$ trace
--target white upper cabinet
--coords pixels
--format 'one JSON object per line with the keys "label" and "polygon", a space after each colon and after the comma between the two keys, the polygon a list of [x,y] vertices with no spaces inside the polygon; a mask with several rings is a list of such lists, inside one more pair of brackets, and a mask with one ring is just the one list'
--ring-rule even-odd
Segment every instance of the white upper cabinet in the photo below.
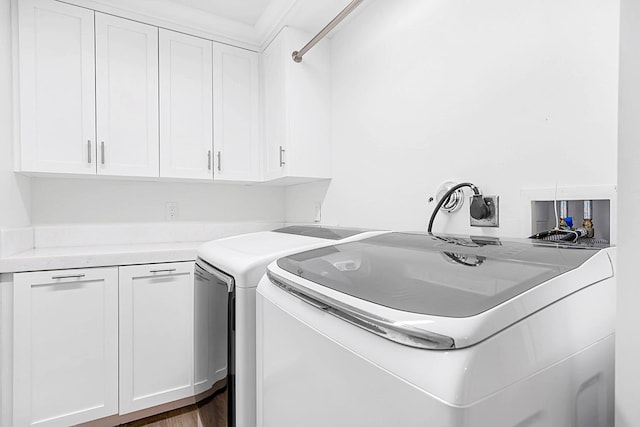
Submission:
{"label": "white upper cabinet", "polygon": [[94,42],[94,11],[48,0],[20,0],[19,5],[20,112],[21,158],[19,169],[26,172],[59,172],[79,174],[96,174],[95,117]]}
{"label": "white upper cabinet", "polygon": [[221,181],[261,181],[260,159],[259,70],[259,57],[257,53],[215,42],[213,46],[214,70],[214,138],[215,164],[214,179]]}
{"label": "white upper cabinet", "polygon": [[132,21],[96,12],[95,22],[96,34],[96,89],[97,111],[98,174],[155,177],[159,176],[158,94],[158,28]]}
{"label": "white upper cabinet", "polygon": [[284,151],[288,135],[286,109],[286,67],[286,29],[283,29],[277,38],[268,46],[263,55],[265,106],[265,128],[266,134],[264,155],[265,159],[265,179],[270,180],[279,178],[285,175]]}
{"label": "white upper cabinet", "polygon": [[160,29],[159,39],[160,81],[160,177],[208,179],[213,178],[213,135],[212,42],[207,40],[167,30]]}
{"label": "white upper cabinet", "polygon": [[203,180],[225,182],[261,182],[266,180],[278,184],[293,184],[331,177],[330,108],[330,58],[328,41],[321,41],[298,63],[292,62],[291,53],[305,44],[313,36],[285,26],[263,54],[106,14],[54,0],[19,0],[19,7],[20,155],[16,170],[28,173],[53,173]]}
{"label": "white upper cabinet", "polygon": [[301,48],[314,36],[286,26],[264,52],[265,109],[266,127],[265,162],[265,180],[277,180],[282,183],[295,183],[331,177],[330,102],[330,55],[328,41],[321,41],[305,55],[302,63],[295,63],[292,59],[292,52]]}

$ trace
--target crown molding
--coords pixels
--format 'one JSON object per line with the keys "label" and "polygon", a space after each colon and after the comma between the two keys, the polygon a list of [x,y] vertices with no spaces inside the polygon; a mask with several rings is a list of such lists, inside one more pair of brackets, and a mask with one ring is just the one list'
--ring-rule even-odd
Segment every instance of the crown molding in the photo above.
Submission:
{"label": "crown molding", "polygon": [[66,3],[129,19],[247,49],[262,52],[282,28],[287,25],[311,32],[317,32],[348,4],[350,0],[272,0],[254,25],[248,24],[183,5],[171,0],[58,0]]}

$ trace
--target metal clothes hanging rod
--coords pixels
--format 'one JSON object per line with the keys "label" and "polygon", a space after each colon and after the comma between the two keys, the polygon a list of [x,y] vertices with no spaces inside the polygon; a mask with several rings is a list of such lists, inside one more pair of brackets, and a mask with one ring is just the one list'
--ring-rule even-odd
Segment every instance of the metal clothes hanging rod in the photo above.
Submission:
{"label": "metal clothes hanging rod", "polygon": [[299,51],[293,51],[292,56],[293,60],[298,63],[302,62],[303,56],[312,48],[356,8],[356,7],[365,0],[354,0],[349,4],[331,21],[314,37]]}

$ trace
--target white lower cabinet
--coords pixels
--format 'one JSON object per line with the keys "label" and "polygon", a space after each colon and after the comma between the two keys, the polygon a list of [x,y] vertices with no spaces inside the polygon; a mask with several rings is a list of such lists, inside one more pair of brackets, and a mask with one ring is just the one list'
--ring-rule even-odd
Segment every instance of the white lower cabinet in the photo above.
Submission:
{"label": "white lower cabinet", "polygon": [[116,414],[118,410],[118,267],[20,273],[14,274],[14,427],[37,425],[43,427],[68,426]]}
{"label": "white lower cabinet", "polygon": [[119,347],[120,361],[120,415],[192,396],[194,392],[194,359],[193,350],[194,310],[194,262],[180,262],[120,267],[119,283],[120,323]]}
{"label": "white lower cabinet", "polygon": [[61,427],[79,424],[119,414],[124,414],[194,396],[194,262],[177,262],[172,263],[18,273],[14,274],[13,329],[13,426]]}

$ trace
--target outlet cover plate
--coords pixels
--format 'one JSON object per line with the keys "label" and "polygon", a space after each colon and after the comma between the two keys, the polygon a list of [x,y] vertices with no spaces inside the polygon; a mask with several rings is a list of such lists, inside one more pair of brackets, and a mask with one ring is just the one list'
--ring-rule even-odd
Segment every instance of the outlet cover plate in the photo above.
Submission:
{"label": "outlet cover plate", "polygon": [[[476,227],[499,227],[499,196],[483,196],[485,201],[490,209],[490,213],[489,217],[484,219],[478,220],[470,216],[470,225]],[[471,206],[471,199],[469,204]]]}
{"label": "outlet cover plate", "polygon": [[165,205],[165,219],[168,221],[174,221],[178,219],[178,211],[179,207],[177,202],[166,202]]}

